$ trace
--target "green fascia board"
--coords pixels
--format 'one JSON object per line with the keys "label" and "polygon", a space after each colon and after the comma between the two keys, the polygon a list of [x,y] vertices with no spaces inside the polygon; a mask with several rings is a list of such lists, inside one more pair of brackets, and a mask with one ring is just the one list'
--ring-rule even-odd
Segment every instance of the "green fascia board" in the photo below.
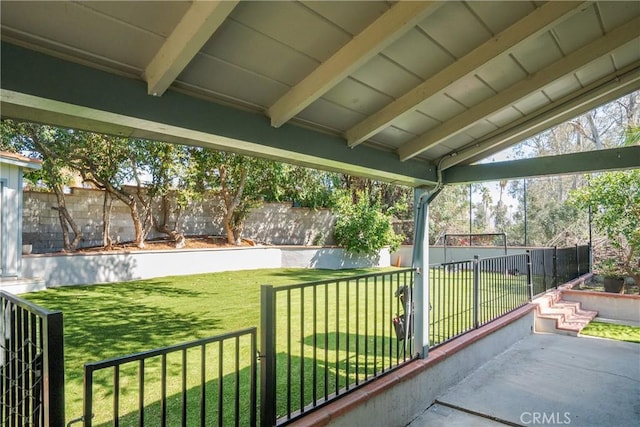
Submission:
{"label": "green fascia board", "polygon": [[420,160],[400,161],[397,154],[367,146],[349,148],[343,137],[294,124],[286,124],[278,128],[271,127],[269,119],[263,114],[213,102],[171,89],[159,98],[147,94],[146,83],[140,79],[119,75],[58,58],[2,41],[0,87],[2,91],[2,116],[88,130],[204,146],[272,159],[317,168],[364,176],[411,186],[429,185],[437,181],[436,168],[433,164]]}
{"label": "green fascia board", "polygon": [[453,167],[443,172],[443,183],[448,184],[459,184],[508,179],[516,179],[554,175],[571,174],[640,168],[640,146],[630,146],[609,149],[533,158]]}

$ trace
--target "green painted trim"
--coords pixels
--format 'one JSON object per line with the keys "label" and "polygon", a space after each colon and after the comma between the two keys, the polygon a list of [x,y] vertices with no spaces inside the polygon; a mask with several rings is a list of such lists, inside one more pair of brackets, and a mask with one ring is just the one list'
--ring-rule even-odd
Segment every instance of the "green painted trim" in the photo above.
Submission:
{"label": "green painted trim", "polygon": [[445,184],[459,184],[486,181],[491,181],[565,174],[571,174],[623,169],[633,169],[640,168],[640,146],[631,146],[585,152],[508,161],[453,167],[443,172],[443,180]]}
{"label": "green painted trim", "polygon": [[1,60],[2,116],[91,130],[105,131],[122,135],[201,145],[314,167],[370,177],[412,186],[427,185],[437,181],[435,165],[419,160],[401,162],[395,153],[364,146],[351,149],[342,137],[287,123],[279,128],[272,128],[266,115],[219,104],[169,89],[162,97],[148,96],[144,81],[110,73],[50,56],[8,43],[1,42]]}

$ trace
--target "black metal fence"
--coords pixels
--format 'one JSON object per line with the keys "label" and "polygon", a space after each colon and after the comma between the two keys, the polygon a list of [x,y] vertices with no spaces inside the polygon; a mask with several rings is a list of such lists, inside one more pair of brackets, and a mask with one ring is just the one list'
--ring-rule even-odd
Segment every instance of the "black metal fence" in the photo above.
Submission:
{"label": "black metal fence", "polygon": [[64,361],[63,338],[63,317],[61,312],[46,310],[11,294],[0,291],[0,414],[1,426],[64,426]]}
{"label": "black metal fence", "polygon": [[430,268],[429,288],[430,298],[429,330],[430,346],[437,346],[495,319],[527,303],[530,299],[530,282],[528,274],[528,255],[522,254],[502,257],[479,259],[435,265]]}
{"label": "black metal fence", "polygon": [[561,248],[540,248],[530,250],[532,268],[533,294],[538,295],[550,289],[574,279],[591,271],[591,249],[589,245],[577,245],[573,247]]}
{"label": "black metal fence", "polygon": [[[256,347],[257,335],[256,327],[173,346],[85,364],[84,402],[83,419],[85,427],[95,424],[119,425],[188,426],[223,426],[256,425],[257,403],[256,393],[257,375]],[[112,414],[106,419],[92,419],[95,412]]]}
{"label": "black metal fence", "polygon": [[[400,269],[380,273],[280,287],[262,286],[260,352],[257,348],[257,329],[253,328],[187,343],[86,364],[85,372],[83,421],[85,426],[98,425],[264,425],[285,424],[412,360],[415,352],[413,347],[414,269]],[[429,267],[429,338],[431,347],[437,346],[495,319],[527,303],[532,296],[589,271],[589,246],[537,249],[524,254],[447,263]],[[62,313],[47,310],[0,291],[0,362],[3,425],[64,425],[64,378],[62,346]],[[259,399],[257,393],[257,359],[261,362]]]}
{"label": "black metal fence", "polygon": [[321,281],[282,287],[262,286],[261,394],[262,426],[285,423],[346,393],[352,389],[388,372],[412,359],[413,347],[410,329],[414,271],[410,268],[396,271],[359,276],[340,280]]}

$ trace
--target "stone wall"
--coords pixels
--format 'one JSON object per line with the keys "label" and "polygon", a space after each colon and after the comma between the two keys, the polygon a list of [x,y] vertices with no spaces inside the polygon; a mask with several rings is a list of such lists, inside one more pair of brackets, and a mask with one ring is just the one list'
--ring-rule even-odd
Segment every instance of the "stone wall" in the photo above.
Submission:
{"label": "stone wall", "polygon": [[[334,243],[333,234],[334,217],[328,209],[313,210],[306,208],[294,208],[291,203],[267,203],[252,211],[245,224],[243,237],[259,242],[277,245],[330,245]],[[57,203],[55,194],[44,192],[24,191],[23,225],[23,242],[33,244],[33,253],[57,252],[63,248],[61,229],[56,209]],[[74,188],[66,196],[67,209],[83,231],[84,239],[80,247],[100,246],[102,242],[102,216],[104,197],[104,192],[100,190],[79,188]],[[199,203],[194,203],[183,213],[181,230],[187,235],[225,235],[218,199],[212,198]],[[134,240],[134,232],[129,209],[124,203],[114,199],[112,210],[111,225],[111,236],[114,242],[125,242]],[[152,230],[147,239],[166,237],[162,234]],[[161,212],[161,206],[153,206],[154,212]]]}

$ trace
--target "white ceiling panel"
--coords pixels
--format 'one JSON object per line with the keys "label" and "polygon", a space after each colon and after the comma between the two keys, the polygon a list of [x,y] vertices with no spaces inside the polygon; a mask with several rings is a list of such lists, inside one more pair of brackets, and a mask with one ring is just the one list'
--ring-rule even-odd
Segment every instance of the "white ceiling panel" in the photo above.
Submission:
{"label": "white ceiling panel", "polygon": [[466,110],[463,105],[442,94],[438,94],[421,103],[417,108],[418,111],[439,121],[443,122]]}
{"label": "white ceiling panel", "polygon": [[489,116],[485,119],[489,121],[493,124],[500,128],[516,120],[521,119],[522,115],[519,111],[514,108],[510,106],[499,111]]}
{"label": "white ceiling panel", "polygon": [[514,104],[514,108],[515,108],[526,116],[527,115],[550,103],[550,101],[544,93],[540,92],[536,92],[526,97],[519,101]]}
{"label": "white ceiling panel", "polygon": [[[164,40],[162,37],[136,26],[117,20],[77,3],[62,5],[57,2],[41,2],[35,8],[31,2],[20,2],[11,5],[15,7],[2,7],[2,23],[11,22],[2,29],[10,29],[23,32],[33,28],[32,34],[59,52],[73,54],[73,51],[80,51],[90,56],[96,56],[110,62],[121,63],[142,70],[151,59]],[[65,29],[64,33],[60,34],[61,27]]]}
{"label": "white ceiling panel", "polygon": [[390,5],[385,1],[360,1],[356,2],[334,1],[302,1],[304,5],[333,23],[352,35],[358,34],[385,12],[389,9]]}
{"label": "white ceiling panel", "polygon": [[624,45],[617,49],[613,50],[612,55],[613,61],[617,69],[620,69],[637,61],[640,60],[640,37]]}
{"label": "white ceiling panel", "polygon": [[484,23],[491,31],[494,36],[514,23],[514,19],[520,19],[535,10],[535,6],[531,3],[524,1],[506,1],[498,3],[483,1],[468,1],[467,5]]}
{"label": "white ceiling panel", "polygon": [[[443,6],[419,25],[421,29],[436,41],[440,45],[457,58],[462,57],[478,45],[489,39],[492,35],[486,28],[463,3],[457,2],[446,2]],[[457,37],[451,37],[451,31],[456,31]]]}
{"label": "white ceiling panel", "polygon": [[488,84],[491,88],[497,92],[499,92],[509,87],[522,79],[526,78],[527,74],[510,55],[503,55],[489,62],[478,69],[476,74],[481,79]]}
{"label": "white ceiling panel", "polygon": [[449,86],[446,90],[446,94],[455,99],[462,104],[469,108],[494,95],[495,91],[488,86],[474,75],[471,75],[461,79]]}
{"label": "white ceiling panel", "polygon": [[553,101],[555,101],[575,91],[578,91],[582,87],[576,77],[572,74],[556,81],[545,87],[543,92]]}
{"label": "white ceiling panel", "polygon": [[590,63],[586,66],[576,71],[575,75],[582,85],[585,86],[615,71],[614,65],[611,56],[606,56]]}
{"label": "white ceiling panel", "polygon": [[597,3],[597,8],[603,23],[604,29],[606,32],[610,32],[614,28],[622,24],[627,22],[634,17],[640,15],[640,1],[603,1]]}
{"label": "white ceiling panel", "polygon": [[485,120],[476,123],[467,129],[466,128],[465,133],[470,137],[474,139],[479,139],[493,131],[497,129],[497,126],[494,124]]}
{"label": "white ceiling panel", "polygon": [[601,28],[600,21],[593,6],[592,6],[560,23],[552,30],[562,51],[567,54],[576,50],[588,42],[593,41],[602,36],[603,33]]}
{"label": "white ceiling panel", "polygon": [[513,56],[524,68],[528,74],[532,74],[550,64],[564,57],[550,33],[545,33],[540,36],[525,42],[513,52]]}
{"label": "white ceiling panel", "polygon": [[415,135],[423,134],[433,128],[440,124],[440,122],[417,111],[411,111],[394,120],[394,126],[404,130]]}
{"label": "white ceiling panel", "polygon": [[[240,2],[232,14],[232,18],[242,23],[321,62],[325,60],[351,39],[351,35],[331,23],[300,3],[283,1],[269,2]],[[317,36],[322,33],[322,37]]]}
{"label": "white ceiling panel", "polygon": [[374,90],[370,87],[365,85],[358,81],[351,78],[347,78],[340,83],[331,90],[325,94],[324,98],[346,108],[351,109],[364,114],[371,114],[381,108],[392,100],[389,96]]}
{"label": "white ceiling panel", "polygon": [[177,79],[190,85],[194,85],[213,92],[221,94],[226,98],[234,99],[244,104],[265,108],[286,91],[288,87],[265,77],[204,54],[199,54],[197,60],[192,62],[180,75]]}
{"label": "white ceiling panel", "polygon": [[418,85],[421,81],[418,77],[404,69],[388,59],[380,55],[377,55],[369,61],[362,67],[350,76],[394,98],[396,98],[402,95],[412,88]]}
{"label": "white ceiling panel", "polygon": [[377,134],[375,138],[375,141],[393,148],[396,148],[415,137],[416,135],[394,126],[386,127],[385,130]]}
{"label": "white ceiling panel", "polygon": [[93,1],[82,3],[82,6],[95,10],[103,14],[129,24],[152,32],[164,37],[168,37],[176,26],[191,4],[191,1],[147,1],[143,2],[121,1]]}
{"label": "white ceiling panel", "polygon": [[305,121],[311,123],[316,123],[325,129],[330,129],[338,132],[342,132],[354,125],[366,117],[365,115],[326,100],[322,98],[312,104],[300,113],[299,117]]}
{"label": "white ceiling panel", "polygon": [[253,30],[233,20],[229,20],[222,26],[203,48],[202,51],[230,63],[292,86],[318,66],[317,61],[275,40]]}
{"label": "white ceiling panel", "polygon": [[408,70],[424,79],[429,78],[441,69],[449,65],[455,61],[455,58],[435,43],[421,31],[416,28],[410,31],[403,37],[382,52],[387,56]]}

